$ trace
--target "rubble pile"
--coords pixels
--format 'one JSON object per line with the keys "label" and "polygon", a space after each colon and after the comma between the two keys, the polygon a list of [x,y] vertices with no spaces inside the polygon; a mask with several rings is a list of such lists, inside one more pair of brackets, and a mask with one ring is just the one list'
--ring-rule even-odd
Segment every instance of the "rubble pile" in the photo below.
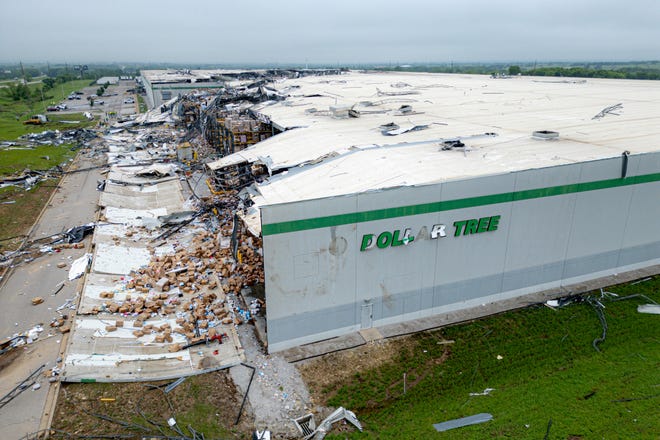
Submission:
{"label": "rubble pile", "polygon": [[52,328],[56,328],[61,333],[67,333],[71,330],[71,325],[69,321],[69,314],[60,314],[59,317],[52,319],[49,325]]}
{"label": "rubble pile", "polygon": [[64,241],[70,239],[69,231],[63,233],[41,238],[36,240],[24,243],[19,249],[14,250],[10,250],[0,253],[0,267],[16,266],[22,263],[28,263],[33,261],[39,257],[55,253],[59,253],[67,249],[82,249],[85,245],[80,242],[72,243]]}
{"label": "rubble pile", "polygon": [[97,138],[97,133],[95,130],[83,128],[60,131],[61,130],[48,130],[37,133],[30,133],[19,137],[19,141],[13,143],[16,145],[26,145],[30,146],[39,145],[58,145],[75,143],[79,146],[88,146],[89,142]]}
{"label": "rubble pile", "polygon": [[[205,338],[213,340],[217,335],[214,327],[221,323],[238,325],[251,319],[251,314],[247,313],[232,299],[228,301],[223,291],[239,293],[242,288],[263,282],[263,264],[260,249],[260,240],[241,234],[242,244],[238,247],[239,263],[234,262],[229,248],[219,248],[223,233],[215,234],[205,230],[197,230],[190,244],[179,247],[174,254],[158,256],[154,252],[148,265],[137,269],[121,280],[121,287],[112,291],[102,291],[99,295],[105,302],[92,308],[90,314],[109,313],[134,318],[133,327],[139,328],[132,333],[138,338],[150,333],[162,334],[164,338],[156,337],[156,342],[171,342],[171,332],[182,334],[192,344]],[[172,328],[168,325],[156,326],[144,324],[149,318],[164,317],[175,314],[178,327]],[[251,309],[258,312],[261,306],[254,305]],[[226,229],[224,233],[232,233]]]}
{"label": "rubble pile", "polygon": [[235,265],[235,272],[230,272],[227,267],[223,268],[223,278],[226,272],[229,278],[228,288],[239,294],[241,287],[264,283],[263,261],[263,257],[261,249],[262,244],[260,238],[256,238],[243,234],[240,241],[242,243],[239,247],[237,253],[238,264]]}

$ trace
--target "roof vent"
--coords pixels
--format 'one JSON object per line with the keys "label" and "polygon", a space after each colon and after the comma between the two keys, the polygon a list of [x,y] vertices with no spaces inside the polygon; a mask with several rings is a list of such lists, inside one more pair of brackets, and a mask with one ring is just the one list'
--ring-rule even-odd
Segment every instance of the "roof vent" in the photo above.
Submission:
{"label": "roof vent", "polygon": [[559,133],[555,131],[541,130],[539,131],[534,131],[532,134],[533,138],[544,140],[554,140],[558,139],[559,135]]}
{"label": "roof vent", "polygon": [[464,143],[459,140],[448,140],[442,143],[442,148],[440,149],[447,151],[447,150],[451,150],[459,148],[464,148],[466,147]]}

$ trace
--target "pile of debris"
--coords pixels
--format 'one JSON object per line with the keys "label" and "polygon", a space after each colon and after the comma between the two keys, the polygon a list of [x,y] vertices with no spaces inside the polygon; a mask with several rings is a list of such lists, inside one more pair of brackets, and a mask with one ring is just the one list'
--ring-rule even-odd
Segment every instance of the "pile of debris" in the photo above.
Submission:
{"label": "pile of debris", "polygon": [[91,232],[94,228],[96,224],[89,224],[71,228],[63,233],[40,238],[35,240],[23,243],[17,250],[10,250],[0,253],[0,267],[10,267],[19,265],[23,263],[28,263],[33,261],[41,256],[60,252],[67,249],[82,249],[84,246],[81,242],[85,236]]}
{"label": "pile of debris", "polygon": [[72,327],[72,344],[65,359],[63,373],[65,380],[153,380],[198,373],[232,366],[244,361],[235,326],[251,319],[229,293],[238,292],[246,285],[263,282],[263,262],[259,251],[260,241],[248,237],[235,224],[232,211],[237,202],[229,195],[200,198],[194,193],[185,198],[180,182],[191,176],[191,167],[183,163],[173,164],[182,131],[165,127],[161,129],[152,127],[127,131],[111,130],[103,137],[107,143],[107,156],[111,167],[105,180],[99,202],[104,209],[93,239],[95,249],[91,272],[86,279],[78,315]]}
{"label": "pile of debris", "polygon": [[21,136],[19,139],[26,141],[28,145],[58,145],[74,143],[81,144],[85,144],[93,140],[98,136],[95,130],[81,128],[61,131],[57,130],[48,130],[38,133],[31,133]]}
{"label": "pile of debris", "polygon": [[[132,333],[138,338],[150,331],[154,333],[174,332],[184,335],[190,344],[206,338],[213,339],[216,335],[213,328],[220,324],[241,324],[245,319],[245,315],[238,312],[238,308],[226,308],[227,300],[223,292],[217,289],[221,284],[225,292],[240,292],[241,288],[263,282],[263,264],[261,255],[257,247],[260,243],[242,234],[243,243],[238,250],[241,263],[234,262],[229,248],[219,249],[218,237],[209,231],[198,230],[190,245],[180,248],[173,254],[158,256],[154,254],[147,265],[136,270],[123,279],[120,287],[112,291],[102,291],[98,297],[107,301],[91,308],[90,314],[110,313],[136,317],[132,326],[142,328]],[[178,327],[173,329],[166,325],[160,327],[148,326],[143,323],[151,317],[172,315],[176,314]]]}

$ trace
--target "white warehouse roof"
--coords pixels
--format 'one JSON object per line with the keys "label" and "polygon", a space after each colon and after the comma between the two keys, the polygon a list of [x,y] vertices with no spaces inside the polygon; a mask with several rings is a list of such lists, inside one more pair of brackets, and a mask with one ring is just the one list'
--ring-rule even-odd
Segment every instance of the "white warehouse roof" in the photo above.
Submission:
{"label": "white warehouse roof", "polygon": [[[635,80],[579,79],[540,77],[491,78],[486,76],[402,73],[351,73],[338,76],[310,77],[280,81],[274,87],[289,96],[285,101],[258,104],[252,108],[278,126],[289,130],[241,151],[208,164],[212,171],[233,164],[248,162],[265,163],[271,171],[289,169],[288,173],[278,175],[258,186],[257,205],[282,203],[406,185],[414,185],[620,156],[625,149],[633,154],[660,150],[660,82]],[[403,131],[414,126],[427,126],[423,129],[391,136],[383,134],[380,126],[394,122]],[[558,131],[559,137],[553,140],[542,140],[532,136],[533,131]],[[442,151],[443,141],[458,139],[464,143],[466,147]],[[358,111],[359,118],[346,117],[348,107]],[[400,106],[412,105],[412,112],[401,113]],[[600,113],[608,107],[612,111]]]}

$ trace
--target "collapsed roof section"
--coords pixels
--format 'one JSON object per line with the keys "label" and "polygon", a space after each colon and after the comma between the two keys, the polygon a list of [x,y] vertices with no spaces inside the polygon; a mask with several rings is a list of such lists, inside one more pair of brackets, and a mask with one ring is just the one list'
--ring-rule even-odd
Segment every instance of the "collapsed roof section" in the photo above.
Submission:
{"label": "collapsed roof section", "polygon": [[[241,286],[255,284],[264,276],[258,268],[260,255],[253,249],[260,243],[251,239],[238,244],[240,231],[207,215],[216,206],[194,199],[185,200],[177,171],[180,165],[174,164],[176,133],[166,129],[146,129],[104,135],[110,167],[98,203],[104,209],[93,235],[94,250],[91,271],[85,280],[78,312],[72,327],[62,375],[64,381],[103,382],[140,381],[181,377],[230,367],[245,360],[234,325],[239,322],[229,292],[236,292]],[[237,264],[231,256],[233,252],[241,255],[243,263]],[[218,206],[231,208],[231,202],[221,201]],[[230,249],[233,237],[235,249]]]}
{"label": "collapsed roof section", "polygon": [[188,69],[169,69],[167,70],[145,70],[141,72],[143,77],[153,84],[190,83],[225,82],[235,80],[251,80],[256,81],[264,79],[269,79],[273,77],[298,78],[306,76],[331,75],[335,75],[340,73],[342,69],[253,69],[249,70],[241,69],[200,69],[196,70]]}
{"label": "collapsed roof section", "polygon": [[[636,153],[658,150],[660,138],[657,128],[660,105],[660,85],[639,81],[599,80],[577,83],[548,83],[525,77],[503,81],[483,76],[352,72],[347,74],[320,78],[312,77],[279,81],[274,87],[288,98],[279,102],[267,101],[251,106],[250,111],[283,132],[250,147],[208,163],[208,168],[218,175],[231,171],[244,177],[236,180],[242,185],[266,169],[268,178],[253,187],[251,198],[255,205],[244,216],[254,228],[259,229],[258,206],[334,196],[401,186],[418,185],[619,156],[624,149]],[[618,112],[593,120],[594,115],[614,102],[622,102]],[[559,133],[550,139],[533,136],[541,130]],[[640,88],[644,88],[644,99],[639,99]]]}

